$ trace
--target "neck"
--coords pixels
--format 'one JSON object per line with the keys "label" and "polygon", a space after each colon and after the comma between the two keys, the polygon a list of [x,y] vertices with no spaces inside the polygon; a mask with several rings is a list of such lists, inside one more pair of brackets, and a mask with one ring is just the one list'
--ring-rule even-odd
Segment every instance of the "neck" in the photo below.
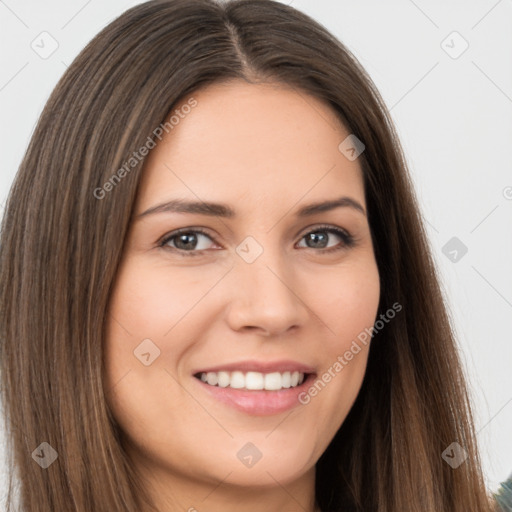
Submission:
{"label": "neck", "polygon": [[150,494],[158,511],[167,512],[178,510],[189,512],[237,512],[281,512],[285,510],[289,512],[321,512],[315,502],[315,467],[292,482],[280,482],[270,474],[266,475],[264,484],[257,486],[242,486],[230,482],[230,472],[220,481],[201,481],[183,478],[176,475],[163,474],[159,472],[151,471],[151,480],[147,481]]}

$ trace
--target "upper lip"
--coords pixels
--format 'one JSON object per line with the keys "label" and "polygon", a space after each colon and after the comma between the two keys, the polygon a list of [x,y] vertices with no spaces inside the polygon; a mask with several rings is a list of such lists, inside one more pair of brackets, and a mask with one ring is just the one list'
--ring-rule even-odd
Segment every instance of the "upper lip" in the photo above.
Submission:
{"label": "upper lip", "polygon": [[282,373],[288,371],[292,372],[297,371],[301,373],[315,373],[315,369],[311,366],[298,362],[290,360],[263,361],[251,360],[244,360],[242,361],[234,362],[216,365],[216,366],[201,368],[194,371],[193,374],[224,371],[238,371],[247,372],[252,371],[264,373],[278,372]]}

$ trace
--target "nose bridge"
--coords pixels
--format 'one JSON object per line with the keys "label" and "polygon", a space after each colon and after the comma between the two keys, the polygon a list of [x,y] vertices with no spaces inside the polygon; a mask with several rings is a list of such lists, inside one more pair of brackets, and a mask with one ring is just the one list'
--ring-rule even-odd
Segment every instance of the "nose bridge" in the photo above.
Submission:
{"label": "nose bridge", "polygon": [[230,321],[234,329],[239,329],[245,326],[257,327],[276,334],[286,330],[292,326],[301,324],[305,320],[306,309],[297,290],[298,284],[293,277],[293,267],[289,265],[283,252],[278,244],[271,242],[271,235],[259,238],[264,238],[264,244],[252,237],[248,237],[241,242],[236,250],[238,257],[232,277],[236,284],[236,289],[230,300]]}
{"label": "nose bridge", "polygon": [[245,279],[249,279],[255,286],[260,282],[264,283],[269,292],[278,292],[284,285],[280,279],[293,279],[292,275],[292,268],[286,260],[287,257],[275,236],[271,233],[262,233],[252,236],[248,236],[237,246],[236,251],[239,258],[236,265],[240,278]]}

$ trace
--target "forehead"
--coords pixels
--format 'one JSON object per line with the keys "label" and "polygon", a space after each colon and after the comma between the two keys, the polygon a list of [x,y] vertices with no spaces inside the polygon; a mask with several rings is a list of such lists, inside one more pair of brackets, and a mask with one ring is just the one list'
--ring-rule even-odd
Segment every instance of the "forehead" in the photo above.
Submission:
{"label": "forehead", "polygon": [[[350,161],[337,147],[350,134],[326,103],[300,90],[281,84],[249,84],[240,80],[227,83],[215,84],[199,90],[174,107],[172,127],[150,153],[145,164],[139,192],[139,203],[141,209],[158,200],[166,200],[170,195],[198,199],[227,202],[235,202],[244,199],[246,208],[257,205],[274,208],[280,204],[296,204],[305,194],[310,201],[351,194],[364,205],[364,192],[361,169],[358,160]],[[187,104],[194,104],[193,108],[182,108]]]}

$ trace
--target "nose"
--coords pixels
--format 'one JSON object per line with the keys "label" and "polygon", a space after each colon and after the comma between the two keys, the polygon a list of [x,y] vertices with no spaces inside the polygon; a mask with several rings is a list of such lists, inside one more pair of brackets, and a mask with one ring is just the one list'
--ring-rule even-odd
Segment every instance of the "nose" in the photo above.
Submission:
{"label": "nose", "polygon": [[229,289],[227,322],[232,329],[238,332],[245,330],[257,331],[261,334],[269,337],[283,335],[292,330],[304,325],[311,311],[306,303],[307,298],[303,284],[295,277],[292,269],[279,256],[273,257],[267,251],[251,264],[241,260],[237,261],[230,277],[233,284]]}

